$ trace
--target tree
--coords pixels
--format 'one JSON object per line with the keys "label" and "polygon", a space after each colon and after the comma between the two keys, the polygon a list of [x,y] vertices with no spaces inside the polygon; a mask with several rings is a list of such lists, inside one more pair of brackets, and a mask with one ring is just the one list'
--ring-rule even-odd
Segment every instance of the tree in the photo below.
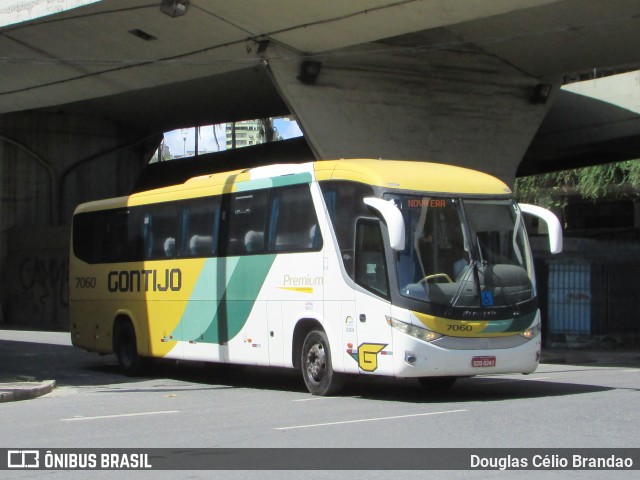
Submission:
{"label": "tree", "polygon": [[261,132],[264,143],[270,143],[270,142],[282,140],[282,137],[277,130],[274,125],[274,119],[271,117],[259,120],[261,127]]}
{"label": "tree", "polygon": [[514,189],[516,198],[519,202],[533,203],[553,209],[566,207],[569,195],[579,195],[583,198],[594,202],[604,198],[640,198],[640,160],[630,160],[622,162],[605,164],[526,177],[521,177],[516,180]]}

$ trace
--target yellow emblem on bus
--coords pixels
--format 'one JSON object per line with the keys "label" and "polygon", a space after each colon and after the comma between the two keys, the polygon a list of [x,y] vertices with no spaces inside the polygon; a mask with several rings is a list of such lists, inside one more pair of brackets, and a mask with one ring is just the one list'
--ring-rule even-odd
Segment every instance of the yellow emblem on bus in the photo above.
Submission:
{"label": "yellow emblem on bus", "polygon": [[388,344],[374,344],[362,343],[358,348],[358,362],[359,366],[362,370],[367,372],[371,372],[375,371],[378,367],[378,355]]}

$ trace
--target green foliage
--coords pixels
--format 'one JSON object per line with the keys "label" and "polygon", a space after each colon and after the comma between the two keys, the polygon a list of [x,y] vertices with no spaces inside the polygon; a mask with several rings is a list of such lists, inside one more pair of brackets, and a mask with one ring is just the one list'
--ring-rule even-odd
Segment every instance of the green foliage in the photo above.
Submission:
{"label": "green foliage", "polygon": [[638,190],[640,190],[640,160],[634,160],[628,161],[623,163],[627,164],[628,172],[627,179],[631,186],[636,191],[636,195],[639,194]]}
{"label": "green foliage", "polygon": [[617,163],[605,164],[582,168],[520,178],[516,179],[514,190],[518,201],[537,204],[551,209],[565,207],[569,194],[577,194],[594,202],[603,198],[640,197],[640,160],[632,160]]}

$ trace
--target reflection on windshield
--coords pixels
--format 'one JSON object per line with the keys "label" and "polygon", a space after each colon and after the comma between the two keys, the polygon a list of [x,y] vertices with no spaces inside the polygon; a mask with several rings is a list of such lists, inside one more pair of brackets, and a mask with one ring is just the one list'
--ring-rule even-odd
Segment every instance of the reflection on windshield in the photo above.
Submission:
{"label": "reflection on windshield", "polygon": [[387,195],[386,198],[392,199],[401,211],[405,221],[407,244],[404,250],[396,253],[397,271],[400,293],[411,298],[445,306],[472,308],[488,308],[517,305],[534,297],[530,252],[517,206],[510,200],[473,200],[405,195]]}

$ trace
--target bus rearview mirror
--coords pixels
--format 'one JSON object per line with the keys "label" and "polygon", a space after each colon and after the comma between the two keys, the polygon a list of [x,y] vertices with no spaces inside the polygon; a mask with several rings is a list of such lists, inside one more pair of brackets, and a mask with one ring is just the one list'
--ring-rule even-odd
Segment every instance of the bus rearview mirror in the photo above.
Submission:
{"label": "bus rearview mirror", "polygon": [[390,245],[393,250],[400,251],[405,249],[405,229],[404,220],[400,211],[392,200],[385,200],[373,197],[368,197],[363,199],[364,203],[378,211],[382,215],[383,219],[387,226],[389,237]]}
{"label": "bus rearview mirror", "polygon": [[538,206],[527,204],[519,204],[520,210],[524,213],[531,214],[545,222],[548,230],[550,251],[553,255],[561,252],[563,248],[563,240],[562,229],[559,221],[555,214],[548,210]]}

